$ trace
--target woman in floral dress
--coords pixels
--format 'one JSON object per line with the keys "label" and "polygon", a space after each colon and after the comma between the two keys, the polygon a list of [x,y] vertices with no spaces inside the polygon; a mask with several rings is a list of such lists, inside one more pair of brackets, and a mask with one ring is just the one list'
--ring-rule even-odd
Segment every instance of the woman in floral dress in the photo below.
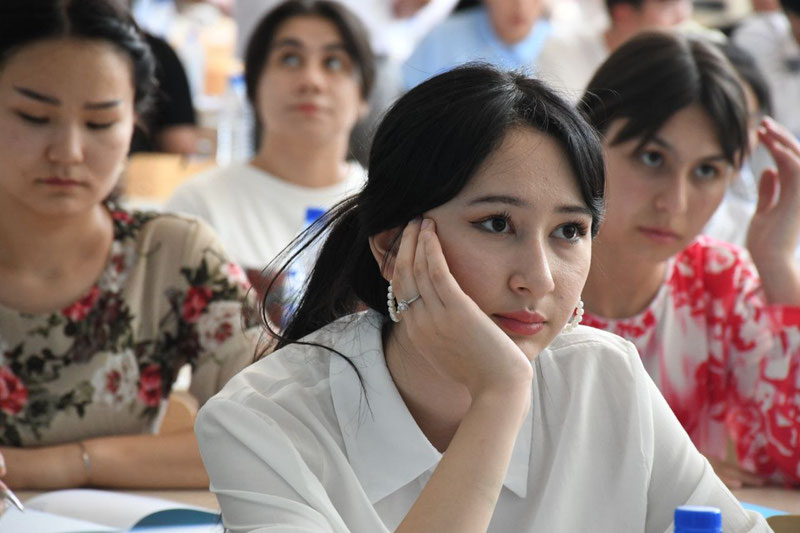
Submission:
{"label": "woman in floral dress", "polygon": [[786,130],[768,118],[761,123],[757,135],[778,165],[761,176],[759,205],[750,223],[746,249],[698,235],[716,209],[748,150],[746,98],[733,67],[713,46],[696,39],[667,34],[649,34],[636,38],[613,54],[594,76],[580,105],[587,118],[603,134],[607,168],[607,216],[593,247],[592,267],[583,294],[586,310],[584,323],[619,334],[635,344],[648,371],[700,451],[706,455],[729,486],[772,482],[800,485],[800,270],[792,257],[800,234],[800,145]]}
{"label": "woman in floral dress", "polygon": [[175,216],[126,211],[107,200],[123,167],[135,121],[145,111],[154,92],[152,54],[128,15],[107,0],[10,0],[0,3],[0,261],[0,450],[7,466],[6,483],[13,488],[47,489],[87,485],[117,487],[203,487],[208,484],[191,428],[160,435],[158,431],[176,373],[187,362],[193,367],[191,391],[201,404],[252,358],[251,338],[243,332],[242,307],[248,286],[242,271],[228,259],[211,231],[200,222]]}

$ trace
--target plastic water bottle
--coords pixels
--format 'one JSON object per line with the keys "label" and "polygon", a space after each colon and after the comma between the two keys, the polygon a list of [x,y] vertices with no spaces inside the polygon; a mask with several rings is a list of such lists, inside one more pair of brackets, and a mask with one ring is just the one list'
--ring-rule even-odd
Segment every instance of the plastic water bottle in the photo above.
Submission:
{"label": "plastic water bottle", "polygon": [[246,97],[245,82],[242,73],[229,77],[228,87],[223,95],[217,127],[217,142],[216,161],[219,166],[225,166],[246,161],[253,155],[252,142],[252,114]]}
{"label": "plastic water bottle", "polygon": [[674,533],[722,533],[722,523],[721,512],[718,508],[701,506],[687,506],[676,507],[674,517]]}
{"label": "plastic water bottle", "polygon": [[[290,266],[286,273],[286,278],[283,285],[283,293],[284,307],[283,320],[285,325],[292,313],[297,309],[299,297],[304,289],[308,277],[316,260],[318,249],[317,245],[319,241],[311,244],[297,256]],[[317,207],[307,207],[305,215],[304,230],[310,226],[326,212],[326,209]]]}

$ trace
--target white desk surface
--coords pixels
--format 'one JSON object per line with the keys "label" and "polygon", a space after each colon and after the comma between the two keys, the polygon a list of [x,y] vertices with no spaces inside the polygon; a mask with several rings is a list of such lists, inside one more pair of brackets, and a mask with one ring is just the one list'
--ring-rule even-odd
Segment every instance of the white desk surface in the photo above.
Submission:
{"label": "white desk surface", "polygon": [[[769,487],[770,488],[749,488],[734,490],[733,492],[740,500],[753,504],[782,510],[792,514],[800,514],[800,489],[789,490]],[[123,492],[156,497],[218,510],[218,504],[215,496],[208,491],[202,490],[147,490],[135,491],[131,490]],[[17,494],[23,502],[39,493],[39,491],[18,491]]]}

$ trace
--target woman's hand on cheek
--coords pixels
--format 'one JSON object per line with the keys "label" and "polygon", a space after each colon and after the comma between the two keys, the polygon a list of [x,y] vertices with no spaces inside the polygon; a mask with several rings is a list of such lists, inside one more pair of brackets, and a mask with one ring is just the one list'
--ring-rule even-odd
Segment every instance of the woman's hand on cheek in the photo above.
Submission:
{"label": "woman's hand on cheek", "polygon": [[393,284],[396,297],[408,300],[417,294],[421,295],[402,315],[409,339],[416,350],[423,354],[437,371],[467,388],[474,399],[480,394],[486,392],[506,393],[515,389],[515,385],[530,388],[533,368],[522,351],[478,306],[461,288],[449,270],[432,220],[413,221],[404,232],[394,269]]}

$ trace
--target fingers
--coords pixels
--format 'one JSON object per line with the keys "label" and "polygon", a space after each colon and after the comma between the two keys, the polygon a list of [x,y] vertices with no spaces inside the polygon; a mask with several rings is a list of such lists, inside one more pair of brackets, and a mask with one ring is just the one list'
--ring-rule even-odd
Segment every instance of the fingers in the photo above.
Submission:
{"label": "fingers", "polygon": [[777,172],[773,169],[768,169],[763,172],[758,185],[758,200],[756,209],[756,213],[762,213],[768,211],[774,204],[778,186],[778,179]]}
{"label": "fingers", "polygon": [[424,247],[424,253],[427,263],[427,278],[442,305],[446,307],[456,305],[462,305],[464,301],[458,301],[454,299],[463,294],[457,282],[450,272],[439,240],[435,230],[435,225],[432,219],[422,232],[420,237]]}
{"label": "fingers", "polygon": [[800,144],[791,132],[779,123],[768,117],[764,117],[758,131],[760,139],[766,144],[774,140],[781,144],[796,155],[800,156]]}
{"label": "fingers", "polygon": [[429,309],[433,312],[441,310],[443,306],[442,302],[430,273],[430,259],[428,250],[430,239],[436,239],[435,230],[435,225],[431,219],[423,219],[417,245],[414,267],[414,274],[419,292],[425,307]]}
{"label": "fingers", "polygon": [[402,234],[400,245],[395,259],[392,277],[392,283],[395,297],[399,299],[409,299],[419,293],[414,278],[413,271],[413,267],[419,234],[420,223],[420,219],[414,219],[407,224]]}

